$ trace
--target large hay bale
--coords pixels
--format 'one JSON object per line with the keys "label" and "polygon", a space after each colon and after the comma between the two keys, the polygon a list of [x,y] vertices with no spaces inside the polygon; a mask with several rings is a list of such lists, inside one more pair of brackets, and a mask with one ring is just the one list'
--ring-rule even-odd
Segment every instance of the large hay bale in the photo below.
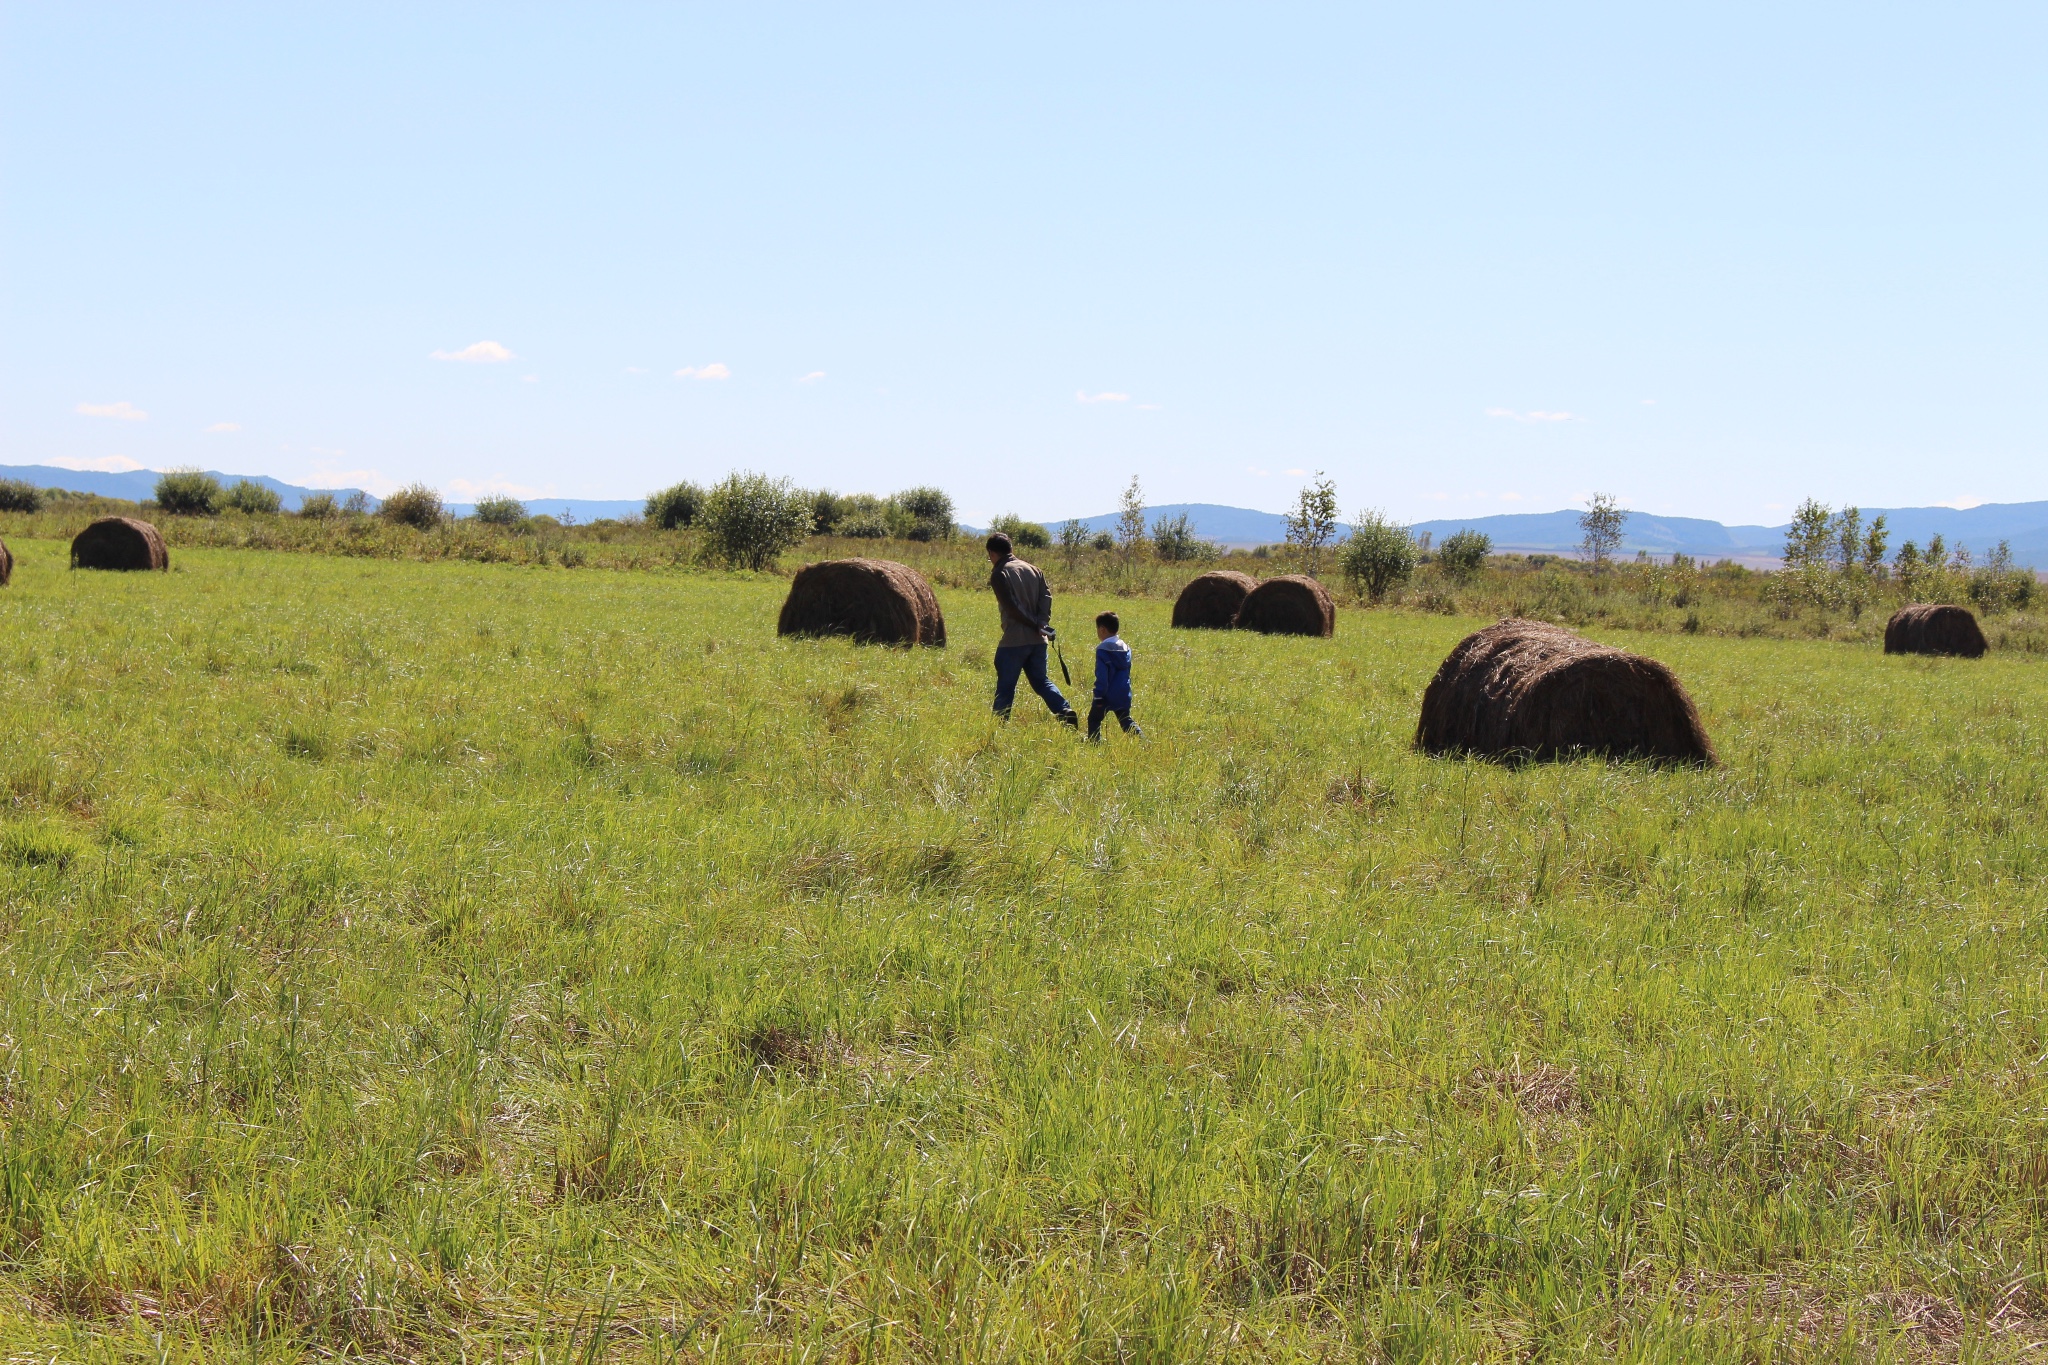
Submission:
{"label": "large hay bale", "polygon": [[0,587],[7,586],[11,580],[11,574],[13,566],[13,559],[4,541],[0,539]]}
{"label": "large hay bale", "polygon": [[1171,623],[1172,628],[1229,629],[1234,625],[1237,614],[1246,598],[1259,584],[1251,575],[1229,570],[1217,570],[1201,574],[1186,585],[1178,596],[1172,612]]}
{"label": "large hay bale", "polygon": [[1315,579],[1301,575],[1285,575],[1260,582],[1246,597],[1234,621],[1235,628],[1271,634],[1307,635],[1327,638],[1334,634],[1335,618],[1334,604],[1326,589]]}
{"label": "large hay bale", "polygon": [[150,523],[125,517],[106,517],[94,521],[74,538],[71,549],[72,568],[118,570],[167,570],[169,566],[168,552],[159,530]]}
{"label": "large hay bale", "polygon": [[1901,608],[1890,617],[1885,630],[1884,649],[1885,654],[1915,654],[1977,658],[1987,652],[1988,644],[1973,614],[1960,606],[1937,604],[1913,604]]}
{"label": "large hay bale", "polygon": [[947,643],[943,615],[928,581],[914,570],[897,562],[860,558],[811,563],[796,574],[779,617],[778,634],[788,636],[847,635],[860,642],[942,647]]}
{"label": "large hay bale", "polygon": [[1662,663],[1592,642],[1562,627],[1510,618],[1464,638],[1444,661],[1425,693],[1415,740],[1417,748],[1432,754],[1461,752],[1514,759],[1551,759],[1580,753],[1711,765],[1715,755],[1693,702],[1671,671]]}

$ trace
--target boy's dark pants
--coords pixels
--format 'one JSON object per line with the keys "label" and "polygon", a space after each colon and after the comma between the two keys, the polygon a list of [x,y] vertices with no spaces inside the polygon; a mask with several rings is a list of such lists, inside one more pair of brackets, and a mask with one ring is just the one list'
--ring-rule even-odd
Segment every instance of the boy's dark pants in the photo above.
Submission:
{"label": "boy's dark pants", "polygon": [[1087,722],[1087,732],[1090,739],[1099,739],[1101,724],[1106,714],[1115,714],[1124,732],[1142,734],[1131,718],[1131,708],[1127,706],[1113,711],[1106,702],[1097,699],[1092,702]]}

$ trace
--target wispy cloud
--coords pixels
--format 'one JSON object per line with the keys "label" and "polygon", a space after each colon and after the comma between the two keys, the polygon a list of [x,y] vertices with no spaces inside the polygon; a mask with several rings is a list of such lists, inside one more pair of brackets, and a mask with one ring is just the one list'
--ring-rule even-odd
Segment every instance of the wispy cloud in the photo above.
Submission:
{"label": "wispy cloud", "polygon": [[336,488],[358,487],[380,497],[395,491],[401,486],[399,481],[374,468],[342,468],[323,460],[316,463],[307,478],[308,485],[313,487]]}
{"label": "wispy cloud", "polygon": [[1523,500],[1523,495],[1518,492],[1509,491],[1501,493],[1499,496],[1501,501],[1516,502]]}
{"label": "wispy cloud", "polygon": [[491,340],[482,340],[455,351],[437,350],[431,353],[431,358],[440,361],[449,361],[467,363],[502,363],[515,358],[514,353],[498,342]]}
{"label": "wispy cloud", "polygon": [[1162,405],[1155,403],[1142,403],[1137,405],[1137,409],[1141,411],[1156,411],[1161,410]]}
{"label": "wispy cloud", "polygon": [[826,377],[825,371],[813,371],[799,377],[796,382],[802,384],[812,384]]}
{"label": "wispy cloud", "polygon": [[80,402],[73,409],[77,414],[127,421],[142,421],[147,419],[148,413],[137,408],[128,400],[99,404]]}
{"label": "wispy cloud", "polygon": [[1486,409],[1486,415],[1526,423],[1553,423],[1579,421],[1585,420],[1572,412],[1534,410],[1527,412],[1519,412],[1509,409],[1495,407]]}
{"label": "wispy cloud", "polygon": [[722,362],[714,362],[703,366],[684,367],[675,371],[675,377],[699,380],[724,380],[731,376],[731,370]]}
{"label": "wispy cloud", "polygon": [[122,454],[99,457],[89,457],[54,456],[47,459],[48,464],[61,468],[83,472],[129,472],[146,468],[139,462]]}
{"label": "wispy cloud", "polygon": [[539,382],[540,376],[537,374],[529,374],[521,377],[521,382],[531,384]]}
{"label": "wispy cloud", "polygon": [[511,482],[497,475],[480,481],[457,479],[448,481],[447,490],[463,499],[472,501],[481,496],[493,494],[508,495],[524,499],[553,496],[553,487],[539,488]]}
{"label": "wispy cloud", "polygon": [[1105,391],[1091,395],[1085,389],[1076,391],[1076,401],[1086,404],[1128,402],[1131,396],[1127,393]]}
{"label": "wispy cloud", "polygon": [[205,428],[205,432],[222,434],[239,432],[241,428],[240,423],[230,422],[217,422]]}
{"label": "wispy cloud", "polygon": [[1949,500],[1937,502],[1931,505],[1946,507],[1957,510],[1967,510],[1984,504],[1988,500],[1974,495],[1963,495]]}

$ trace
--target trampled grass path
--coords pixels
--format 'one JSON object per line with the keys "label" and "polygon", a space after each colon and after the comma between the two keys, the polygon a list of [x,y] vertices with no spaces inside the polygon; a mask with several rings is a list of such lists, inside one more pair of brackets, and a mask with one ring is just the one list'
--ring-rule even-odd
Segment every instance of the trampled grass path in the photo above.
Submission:
{"label": "trampled grass path", "polygon": [[[1889,659],[1866,645],[1603,635],[1669,662],[1692,690],[1725,761],[1708,773],[1578,762],[1521,769],[1419,758],[1408,748],[1421,686],[1472,621],[1347,610],[1334,642],[1170,633],[1164,601],[1122,601],[1147,741],[1081,745],[1025,697],[1007,728],[986,715],[993,611],[978,593],[942,592],[955,648],[917,654],[773,637],[783,580],[673,572],[621,575],[182,549],[171,575],[70,574],[57,542],[21,542],[0,622],[0,1339],[22,1358],[408,1358],[916,1360],[2018,1358],[2047,1336],[2043,982],[2048,979],[2048,665],[2007,654],[1975,663]],[[1084,672],[1094,598],[1060,600],[1069,660]]]}

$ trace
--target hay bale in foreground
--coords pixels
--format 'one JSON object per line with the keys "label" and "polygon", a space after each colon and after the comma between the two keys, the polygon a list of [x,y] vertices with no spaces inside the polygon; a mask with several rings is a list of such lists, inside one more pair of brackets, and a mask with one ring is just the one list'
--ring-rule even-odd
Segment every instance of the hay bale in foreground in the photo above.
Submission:
{"label": "hay bale in foreground", "polygon": [[1465,637],[1448,656],[1424,693],[1415,746],[1430,754],[1463,752],[1490,757],[1552,759],[1580,753],[1707,765],[1716,759],[1693,702],[1671,671],[1662,663],[1592,642],[1562,627],[1511,618]]}
{"label": "hay bale in foreground", "polygon": [[0,539],[0,587],[7,586],[11,580],[11,574],[13,566],[13,559],[4,541]]}
{"label": "hay bale in foreground", "polygon": [[73,539],[71,550],[72,568],[116,570],[167,570],[169,566],[168,552],[162,537],[155,525],[132,518],[106,517],[93,522]]}
{"label": "hay bale in foreground", "polygon": [[1887,622],[1883,650],[1887,654],[1914,654],[1978,658],[1987,652],[1988,644],[1974,615],[1960,606],[1937,604],[1912,604],[1899,609]]}
{"label": "hay bale in foreground", "polygon": [[809,564],[796,574],[778,620],[778,634],[786,636],[846,635],[860,642],[942,647],[947,643],[943,616],[930,585],[922,575],[898,562],[856,558]]}
{"label": "hay bale in foreground", "polygon": [[1259,584],[1251,575],[1229,570],[1217,570],[1204,573],[1189,582],[1176,599],[1171,618],[1172,628],[1230,629],[1245,599]]}
{"label": "hay bale in foreground", "polygon": [[1234,622],[1235,628],[1274,634],[1306,635],[1328,638],[1334,634],[1335,616],[1334,604],[1326,589],[1315,579],[1301,575],[1287,575],[1262,581],[1246,596]]}

